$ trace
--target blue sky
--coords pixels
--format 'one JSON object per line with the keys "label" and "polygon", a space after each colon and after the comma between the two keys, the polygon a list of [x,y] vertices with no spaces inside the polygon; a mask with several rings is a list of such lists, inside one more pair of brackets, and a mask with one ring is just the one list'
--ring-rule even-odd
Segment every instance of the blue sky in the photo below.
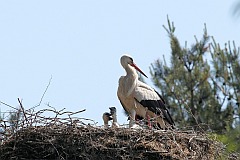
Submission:
{"label": "blue sky", "polygon": [[[205,0],[199,1],[185,0],[184,2],[170,0],[166,1],[155,0],[151,1],[135,0],[123,0],[119,1],[105,0],[74,0],[70,1],[56,0],[47,1],[41,0],[24,0],[16,1],[0,1],[0,73],[1,77],[0,82],[0,101],[1,101],[13,106],[18,106],[17,98],[21,98],[26,109],[30,108],[38,104],[51,76],[52,76],[52,81],[39,109],[46,108],[47,103],[59,110],[63,108],[72,111],[77,111],[83,109],[87,110],[77,116],[81,117],[93,119],[101,125],[102,121],[101,117],[103,112],[108,111],[108,107],[113,106],[117,107],[119,122],[121,123],[127,122],[122,110],[121,106],[116,95],[119,76],[126,74],[119,62],[121,55],[126,53],[131,55],[140,68],[150,77],[149,68],[150,64],[159,58],[161,59],[163,54],[169,59],[170,52],[168,35],[161,25],[167,24],[167,14],[174,23],[176,27],[176,34],[183,45],[187,40],[190,45],[194,40],[194,34],[200,39],[203,32],[204,24],[206,22],[209,35],[213,35],[222,46],[225,42],[235,40],[237,46],[240,46],[240,35],[239,37],[240,21],[231,14],[237,0],[215,0],[209,1]],[[2,104],[0,104],[1,111],[10,110],[7,107]],[[150,78],[145,82],[154,87]]]}

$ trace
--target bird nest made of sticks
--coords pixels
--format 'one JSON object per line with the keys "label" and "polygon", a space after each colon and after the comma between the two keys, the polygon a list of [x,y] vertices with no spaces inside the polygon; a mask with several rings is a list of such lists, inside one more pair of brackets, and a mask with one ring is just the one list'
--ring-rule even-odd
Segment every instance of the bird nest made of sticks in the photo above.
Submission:
{"label": "bird nest made of sticks", "polygon": [[86,126],[75,127],[71,126],[63,126],[57,125],[55,126],[48,126],[30,127],[22,129],[13,134],[9,139],[3,142],[0,149],[0,159],[80,159],[156,159],[213,159],[218,156],[219,152],[220,152],[218,143],[208,139],[203,135],[192,132],[174,131],[163,131],[139,130],[135,130],[126,128],[112,129],[105,129],[96,127]]}
{"label": "bird nest made of sticks", "polygon": [[[199,132],[190,131],[168,130],[131,129],[127,128],[119,128],[115,129],[111,128],[106,129],[97,126],[81,123],[81,119],[73,119],[70,115],[74,113],[65,112],[69,117],[60,119],[57,115],[52,118],[47,118],[40,116],[39,112],[35,114],[24,112],[23,120],[19,123],[20,127],[11,133],[6,132],[0,146],[0,160],[19,159],[56,159],[73,160],[77,159],[92,160],[104,160],[117,159],[121,160],[130,159],[152,159],[150,160],[159,159],[214,159],[219,156],[219,155],[222,150],[222,145],[215,141],[209,139],[207,135]],[[54,112],[58,115],[61,115],[60,112]]]}

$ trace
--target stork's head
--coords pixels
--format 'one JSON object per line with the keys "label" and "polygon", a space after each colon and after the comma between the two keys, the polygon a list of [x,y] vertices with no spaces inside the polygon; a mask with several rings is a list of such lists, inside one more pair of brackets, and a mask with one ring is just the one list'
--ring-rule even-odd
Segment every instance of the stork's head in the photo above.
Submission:
{"label": "stork's head", "polygon": [[143,72],[143,70],[142,72],[140,68],[138,68],[138,66],[133,62],[133,58],[131,56],[127,55],[123,55],[120,59],[121,65],[124,66],[122,67],[126,69],[129,65],[132,67],[133,67],[143,75],[148,78]]}
{"label": "stork's head", "polygon": [[110,111],[111,116],[112,115],[116,113],[116,108],[114,107],[109,107]]}
{"label": "stork's head", "polygon": [[108,125],[108,123],[111,119],[112,120],[111,114],[107,112],[105,112],[102,117],[105,125]]}

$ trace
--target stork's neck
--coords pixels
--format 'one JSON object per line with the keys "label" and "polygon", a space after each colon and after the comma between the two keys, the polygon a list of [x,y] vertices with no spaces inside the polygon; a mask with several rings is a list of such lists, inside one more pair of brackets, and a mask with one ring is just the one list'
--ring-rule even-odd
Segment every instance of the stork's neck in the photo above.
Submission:
{"label": "stork's neck", "polygon": [[134,68],[129,65],[125,68],[125,69],[127,73],[126,78],[127,83],[128,85],[124,86],[128,88],[125,88],[127,92],[127,96],[129,96],[133,91],[136,86],[138,78],[138,75],[135,69],[136,68]]}
{"label": "stork's neck", "polygon": [[106,127],[108,127],[108,122],[104,122],[104,127],[108,128]]}
{"label": "stork's neck", "polygon": [[117,116],[115,112],[112,116],[113,120],[113,122],[117,122]]}
{"label": "stork's neck", "polygon": [[128,76],[133,78],[134,79],[138,79],[138,75],[136,71],[136,69],[129,65],[128,64],[125,68],[127,75]]}
{"label": "stork's neck", "polygon": [[104,120],[104,127],[106,128],[110,127],[108,125],[108,120]]}

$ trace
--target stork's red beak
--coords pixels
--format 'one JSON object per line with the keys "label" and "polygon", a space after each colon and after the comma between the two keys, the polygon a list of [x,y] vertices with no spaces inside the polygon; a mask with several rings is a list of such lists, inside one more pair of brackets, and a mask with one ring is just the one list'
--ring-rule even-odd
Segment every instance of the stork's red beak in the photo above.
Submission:
{"label": "stork's red beak", "polygon": [[147,78],[148,78],[143,72],[143,70],[142,72],[140,68],[138,68],[138,66],[136,64],[132,63],[131,66],[132,66],[143,75]]}

